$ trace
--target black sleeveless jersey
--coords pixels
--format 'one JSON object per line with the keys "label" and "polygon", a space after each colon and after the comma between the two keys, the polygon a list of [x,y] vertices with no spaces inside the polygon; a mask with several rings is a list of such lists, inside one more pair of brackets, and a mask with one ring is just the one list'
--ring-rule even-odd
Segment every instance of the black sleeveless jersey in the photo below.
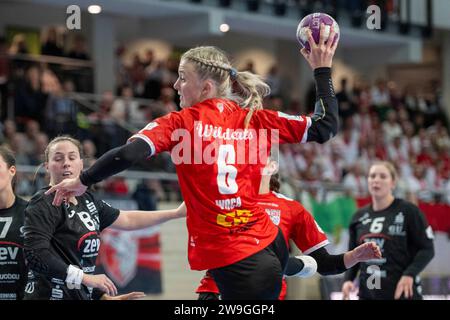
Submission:
{"label": "black sleeveless jersey", "polygon": [[418,207],[402,199],[395,199],[389,207],[383,210],[374,212],[371,205],[364,207],[356,212],[350,225],[350,237],[349,250],[365,242],[374,241],[379,245],[382,253],[382,258],[368,261],[359,264],[360,275],[359,280],[359,299],[394,299],[395,290],[398,282],[403,275],[408,275],[414,277],[413,294],[413,299],[421,299],[421,287],[420,278],[418,274],[429,261],[416,261],[416,255],[419,250],[427,250],[432,253],[428,256],[433,257],[433,233],[425,217]]}
{"label": "black sleeveless jersey", "polygon": [[[65,282],[67,267],[71,264],[77,266],[87,274],[94,274],[96,262],[100,245],[100,232],[114,222],[119,215],[120,211],[111,207],[103,201],[96,198],[92,193],[88,192],[76,198],[77,204],[63,204],[58,207],[52,205],[53,195],[45,195],[44,192],[49,188],[44,188],[34,195],[25,211],[25,247],[27,260],[38,259],[39,263],[35,264],[30,263],[31,270],[25,292],[25,299],[76,300],[90,300],[92,296],[92,289],[81,285],[81,289],[68,289]],[[39,252],[46,252],[40,256]]]}
{"label": "black sleeveless jersey", "polygon": [[23,234],[24,212],[27,202],[16,196],[15,202],[10,208],[0,209],[0,300],[22,300],[24,289],[27,279],[27,270],[24,257],[23,248]]}

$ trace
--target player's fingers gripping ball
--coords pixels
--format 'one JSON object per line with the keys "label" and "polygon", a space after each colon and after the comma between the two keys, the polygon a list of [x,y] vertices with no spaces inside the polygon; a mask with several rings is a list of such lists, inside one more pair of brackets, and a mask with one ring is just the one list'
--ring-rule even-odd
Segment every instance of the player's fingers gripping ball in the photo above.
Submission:
{"label": "player's fingers gripping ball", "polygon": [[[310,30],[313,38],[317,45],[319,44],[321,28],[320,27],[323,22],[324,25],[323,31],[325,34],[323,35],[325,39],[328,39],[331,31],[331,27],[333,27],[335,34],[333,41],[333,45],[339,39],[340,33],[339,27],[336,21],[330,16],[324,13],[312,13],[303,18],[298,25],[296,35],[299,42],[302,47],[306,48],[309,53],[311,49],[308,40],[308,30]],[[327,44],[327,42],[324,43]]]}

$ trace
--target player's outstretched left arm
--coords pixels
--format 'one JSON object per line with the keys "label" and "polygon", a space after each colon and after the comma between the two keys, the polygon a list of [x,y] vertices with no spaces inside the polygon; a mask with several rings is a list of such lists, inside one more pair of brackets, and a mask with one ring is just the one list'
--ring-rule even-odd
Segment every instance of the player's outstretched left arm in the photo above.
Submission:
{"label": "player's outstretched left arm", "polygon": [[[358,263],[374,259],[378,259],[381,258],[381,249],[373,242],[369,242],[360,245],[354,249],[343,254],[335,255],[330,255],[326,249],[322,247],[308,254],[317,262],[316,270],[322,275],[332,275],[342,273],[344,272]],[[296,257],[290,257],[288,263],[286,270],[286,274],[289,276],[296,275],[302,275],[302,270],[307,264],[300,258],[305,256],[300,256]]]}

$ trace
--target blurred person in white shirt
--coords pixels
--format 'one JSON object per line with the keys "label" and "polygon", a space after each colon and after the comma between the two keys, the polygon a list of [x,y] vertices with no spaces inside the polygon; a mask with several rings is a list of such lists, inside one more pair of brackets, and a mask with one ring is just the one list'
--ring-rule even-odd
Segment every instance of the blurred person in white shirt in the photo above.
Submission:
{"label": "blurred person in white shirt", "polygon": [[387,145],[388,158],[393,162],[398,162],[403,163],[408,162],[409,157],[407,145],[402,143],[402,135],[398,135],[392,138],[392,139]]}
{"label": "blurred person in white shirt", "polygon": [[416,163],[413,167],[413,174],[405,178],[405,180],[407,183],[408,191],[413,193],[417,196],[419,200],[427,202],[433,202],[433,194],[431,188],[428,181],[426,177],[427,173],[425,166]]}
{"label": "blurred person in white shirt", "polygon": [[128,86],[124,86],[121,91],[121,97],[115,99],[111,107],[110,114],[113,118],[121,124],[130,124],[136,127],[141,127],[145,123],[147,123],[146,119],[146,115],[140,110],[138,101],[134,99],[132,87]]}
{"label": "blurred person in white shirt", "polygon": [[372,104],[376,106],[386,106],[390,104],[390,96],[386,81],[379,79],[378,81],[377,79],[375,86],[374,85],[371,89]]}
{"label": "blurred person in white shirt", "polygon": [[349,191],[352,196],[357,197],[364,197],[368,195],[367,179],[363,170],[362,165],[358,160],[352,167],[351,165],[349,172],[345,176],[342,183],[345,189]]}
{"label": "blurred person in white shirt", "polygon": [[358,156],[358,148],[359,142],[358,140],[359,136],[357,131],[349,127],[342,130],[335,139],[339,143],[341,148],[345,166],[351,166],[357,160]]}
{"label": "blurred person in white shirt", "polygon": [[386,121],[382,123],[382,128],[385,139],[385,143],[390,143],[395,137],[403,135],[402,134],[402,130],[398,122],[397,121],[397,116],[395,111],[393,110],[389,110],[386,115]]}

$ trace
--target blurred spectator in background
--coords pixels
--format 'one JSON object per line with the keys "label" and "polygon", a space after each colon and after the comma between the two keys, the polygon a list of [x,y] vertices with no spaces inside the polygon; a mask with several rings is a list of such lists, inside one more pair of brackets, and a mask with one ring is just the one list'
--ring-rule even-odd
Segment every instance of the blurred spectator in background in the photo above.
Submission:
{"label": "blurred spectator in background", "polygon": [[378,79],[374,85],[371,90],[371,100],[382,122],[385,118],[385,116],[387,111],[390,107],[390,96],[386,81],[382,79]]}
{"label": "blurred spectator in background", "polygon": [[413,143],[414,133],[415,135],[414,128],[414,127],[410,121],[408,121],[403,123],[403,134],[401,138],[401,144],[406,148],[408,157],[411,158],[415,157],[415,156],[418,152],[418,150],[415,150]]}
{"label": "blurred spectator in background", "polygon": [[[16,134],[23,136],[23,134],[18,132],[17,127],[15,121],[8,119],[3,122],[2,130],[3,128],[2,141],[1,143],[9,144],[10,146],[12,140]],[[22,138],[25,139],[25,138],[26,137]]]}
{"label": "blurred spectator in background", "polygon": [[408,145],[402,144],[402,136],[403,135],[399,134],[392,137],[390,142],[386,145],[387,149],[388,158],[390,159],[394,159],[398,162],[402,163],[408,161],[409,158],[407,146]]}
{"label": "blurred spectator in background", "polygon": [[75,59],[86,60],[90,60],[90,57],[87,51],[86,44],[86,42],[83,36],[78,34],[74,38],[72,47],[69,51],[67,57]]}
{"label": "blurred spectator in background", "polygon": [[0,36],[0,121],[5,120],[8,114],[7,106],[8,100],[8,85],[10,69],[9,68],[8,49],[6,39]]}
{"label": "blurred spectator in background", "polygon": [[29,156],[33,155],[35,151],[35,140],[37,136],[37,135],[41,133],[40,126],[38,122],[34,120],[30,120],[25,123],[24,139],[24,149]]}
{"label": "blurred spectator in background", "polygon": [[294,157],[292,148],[288,145],[287,144],[284,144],[280,145],[280,151],[279,158],[280,168],[284,169],[279,173],[283,176],[287,177],[291,179],[298,179],[300,178],[299,173],[297,169],[296,164]]}
{"label": "blurred spectator in background", "polygon": [[443,192],[444,198],[443,200],[450,204],[450,170],[448,169],[444,171],[443,178],[444,179],[443,184]]}
{"label": "blurred spectator in background", "polygon": [[15,122],[11,120],[5,120],[3,126],[3,139],[2,144],[5,144],[10,150],[14,152],[17,164],[29,164],[30,161],[25,149],[25,142],[26,138],[24,134],[17,131],[17,128]]}
{"label": "blurred spectator in background", "polygon": [[142,64],[144,67],[147,74],[150,74],[153,70],[155,67],[155,58],[154,51],[151,49],[147,49],[145,52],[144,58],[142,60]]}
{"label": "blurred spectator in background", "polygon": [[150,180],[146,179],[142,179],[138,184],[134,192],[133,193],[132,197],[137,203],[139,210],[156,210],[158,207],[158,201],[159,199],[156,190],[154,190],[153,186]]}
{"label": "blurred spectator in background", "polygon": [[389,102],[390,107],[396,110],[398,110],[400,107],[402,103],[402,95],[400,90],[396,83],[393,81],[389,81],[387,84],[388,92],[390,100],[390,104]]}
{"label": "blurred spectator in background", "polygon": [[364,172],[362,164],[358,161],[350,167],[348,172],[343,179],[342,183],[345,189],[349,191],[350,195],[353,197],[366,197],[368,194],[367,183],[367,179]]}
{"label": "blurred spectator in background", "polygon": [[114,97],[113,93],[110,91],[105,91],[102,95],[101,99],[99,103],[98,108],[96,111],[89,114],[89,118],[91,122],[100,122],[104,120],[112,120],[110,114],[111,109],[115,98]]}
{"label": "blurred spectator in background", "polygon": [[142,97],[144,93],[145,83],[146,78],[145,69],[142,63],[138,54],[133,55],[133,61],[131,67],[129,71],[130,78],[134,92],[134,95],[138,97]]}
{"label": "blurred spectator in background", "polygon": [[367,104],[361,104],[356,108],[358,108],[357,113],[356,113],[352,116],[354,125],[356,130],[359,132],[361,138],[364,139],[369,139],[372,134],[373,134],[372,129],[372,118],[369,112],[370,112],[370,106]]}
{"label": "blurred spectator in background", "polygon": [[344,162],[344,165],[346,168],[350,166],[357,160],[358,156],[358,133],[354,130],[352,126],[347,126],[342,130],[342,134],[337,136],[335,139],[338,141],[336,141],[339,145],[341,151],[342,149],[342,154]]}
{"label": "blurred spectator in background", "polygon": [[[14,36],[9,49],[9,54],[14,56],[16,55],[29,54],[29,51],[25,35],[20,33],[15,35]],[[11,75],[17,77],[23,77],[24,71],[30,66],[31,62],[21,59],[18,57],[13,57],[18,59],[13,60],[13,72],[11,72]]]}
{"label": "blurred spectator in background", "polygon": [[349,117],[353,116],[356,112],[352,97],[349,89],[347,86],[348,81],[347,78],[342,78],[341,81],[341,87],[339,92],[337,92],[336,97],[338,99],[339,105],[339,116],[340,116],[342,120],[340,121],[344,122]]}
{"label": "blurred spectator in background", "polygon": [[28,120],[35,120],[42,124],[44,120],[43,117],[43,112],[45,108],[46,98],[41,89],[41,77],[39,69],[35,64],[27,69],[24,80],[19,80],[16,87],[14,100],[15,104],[15,117],[20,128],[23,128],[25,124]]}
{"label": "blurred spectator in background", "polygon": [[88,168],[96,161],[97,157],[97,149],[93,141],[88,139],[87,139],[82,142],[82,147],[84,158],[83,156],[84,164],[84,168]]}
{"label": "blurred spectator in background", "polygon": [[22,34],[16,34],[13,38],[11,45],[9,49],[9,54],[13,55],[18,54],[28,54],[29,52],[27,45],[25,36]]}
{"label": "blurred spectator in background", "polygon": [[45,111],[45,130],[49,137],[51,138],[61,134],[69,134],[67,135],[77,136],[78,127],[77,122],[77,116],[78,108],[74,101],[65,96],[65,92],[59,80],[53,72],[49,70],[45,70],[43,73],[43,91],[48,94],[48,96]]}
{"label": "blurred spectator in background", "polygon": [[121,96],[115,99],[111,107],[110,114],[113,119],[118,122],[122,126],[130,124],[133,126],[140,128],[143,123],[146,119],[145,114],[140,111],[138,101],[134,100],[132,87],[128,86],[123,86],[121,92]]}
{"label": "blurred spectator in background", "polygon": [[275,63],[269,70],[266,76],[266,83],[270,86],[271,90],[270,96],[280,96],[282,92],[281,91],[281,79],[277,65]]}
{"label": "blurred spectator in background", "polygon": [[331,148],[330,156],[322,158],[323,162],[323,166],[324,170],[322,174],[322,179],[325,181],[335,183],[341,183],[344,170],[344,162],[339,145],[335,143],[331,143]]}
{"label": "blurred spectator in background", "polygon": [[111,91],[106,91],[102,94],[102,98],[99,104],[97,111],[88,115],[88,119],[90,123],[90,127],[92,135],[92,139],[97,147],[97,154],[100,155],[113,148],[121,144],[121,136],[119,133],[119,129],[113,118],[111,117],[110,112],[115,97]]}
{"label": "blurred spectator in background", "polygon": [[425,128],[421,128],[416,135],[414,135],[411,139],[411,145],[413,152],[415,156],[419,154],[420,153],[423,146],[431,143],[429,140],[428,134]]}
{"label": "blurred spectator in background", "polygon": [[150,119],[146,118],[149,120],[155,119],[159,117],[163,116],[170,112],[175,111],[179,109],[175,103],[174,100],[175,95],[175,91],[171,88],[170,87],[166,87],[161,90],[161,94],[160,98],[156,103],[151,105],[150,108]]}
{"label": "blurred spectator in background", "polygon": [[404,178],[407,183],[407,191],[417,195],[418,199],[422,201],[431,202],[434,200],[432,191],[430,186],[427,180],[427,171],[425,166],[421,164],[415,164],[413,167],[413,174]]}
{"label": "blurred spectator in background", "polygon": [[41,46],[41,54],[43,55],[56,56],[60,56],[60,57],[64,56],[63,48],[58,44],[58,36],[57,31],[55,27],[49,27],[45,38],[46,39]]}
{"label": "blurred spectator in background", "polygon": [[[173,86],[178,78],[178,68],[180,61],[180,57],[179,56],[175,54],[171,54],[167,60],[166,63],[166,68],[168,72],[167,76],[164,80],[163,85],[166,86],[173,88]],[[176,97],[178,98],[178,94]]]}
{"label": "blurred spectator in background", "polygon": [[31,165],[35,165],[37,166],[42,165],[45,161],[44,156],[45,150],[48,144],[49,140],[47,134],[41,132],[36,135],[36,136],[34,140],[34,147],[33,154],[29,156],[30,162]]}
{"label": "blurred spectator in background", "polygon": [[161,90],[167,71],[165,68],[165,63],[162,61],[156,63],[151,70],[148,71],[148,75],[145,81],[145,86],[144,90],[143,97],[147,99],[155,99],[153,100],[159,99],[161,94]]}
{"label": "blurred spectator in background", "polygon": [[131,82],[128,70],[124,63],[123,58],[125,51],[125,47],[121,44],[116,50],[115,70],[116,78],[116,94],[120,96],[120,91],[123,86],[127,85],[131,85]]}

